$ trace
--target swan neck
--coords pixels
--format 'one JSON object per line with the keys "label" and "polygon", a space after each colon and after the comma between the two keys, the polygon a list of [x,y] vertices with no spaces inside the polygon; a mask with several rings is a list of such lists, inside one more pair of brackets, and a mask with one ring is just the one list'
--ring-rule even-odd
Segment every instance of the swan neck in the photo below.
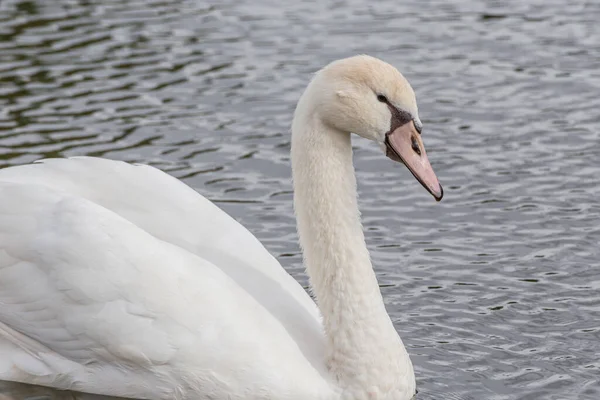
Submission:
{"label": "swan neck", "polygon": [[317,111],[313,112],[306,101],[301,100],[295,115],[292,131],[292,164],[294,187],[294,205],[297,219],[298,231],[306,268],[316,300],[323,317],[323,323],[328,344],[326,358],[328,367],[341,385],[347,388],[388,387],[403,386],[403,390],[414,388],[414,375],[411,362],[401,341],[386,311],[366,245],[359,214],[350,134],[333,128],[322,121]]}

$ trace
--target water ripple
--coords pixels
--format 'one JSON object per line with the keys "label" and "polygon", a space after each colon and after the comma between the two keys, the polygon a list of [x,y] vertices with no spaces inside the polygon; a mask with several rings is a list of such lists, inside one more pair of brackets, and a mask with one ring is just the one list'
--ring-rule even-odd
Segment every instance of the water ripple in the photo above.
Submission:
{"label": "water ripple", "polygon": [[[289,126],[296,101],[314,70],[334,59],[363,52],[382,57],[402,69],[417,91],[428,153],[448,193],[442,203],[434,204],[405,169],[386,161],[375,147],[362,140],[355,140],[355,155],[366,234],[388,308],[415,364],[420,399],[600,399],[600,249],[600,206],[600,134],[598,129],[600,98],[599,4],[583,0],[480,2],[465,0],[418,2],[344,0],[331,2],[224,1],[212,4],[194,0],[153,1],[3,0],[0,4],[0,168],[46,157],[92,155],[153,164],[187,181],[252,230],[292,274],[306,286],[292,213],[289,162]],[[37,388],[26,395],[19,384],[2,388],[16,398],[65,395]]]}

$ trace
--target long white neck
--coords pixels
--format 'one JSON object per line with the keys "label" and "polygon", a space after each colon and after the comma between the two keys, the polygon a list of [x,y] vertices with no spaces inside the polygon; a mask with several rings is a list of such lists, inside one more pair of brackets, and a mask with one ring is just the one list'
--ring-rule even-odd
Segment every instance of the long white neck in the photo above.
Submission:
{"label": "long white neck", "polygon": [[303,251],[305,264],[318,305],[321,311],[328,344],[326,359],[328,367],[342,389],[351,394],[362,393],[377,399],[389,396],[399,399],[410,398],[414,393],[415,386],[413,368],[407,353],[386,311],[365,242],[357,202],[356,180],[353,167],[350,134],[325,125],[310,101],[310,91],[306,92],[299,104],[293,121],[291,154],[294,186],[294,202],[300,240]]}

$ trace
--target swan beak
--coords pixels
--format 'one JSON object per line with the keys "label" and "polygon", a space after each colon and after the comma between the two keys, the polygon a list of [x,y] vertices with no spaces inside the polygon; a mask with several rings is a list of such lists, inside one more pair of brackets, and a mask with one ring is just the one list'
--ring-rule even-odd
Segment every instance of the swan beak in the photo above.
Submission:
{"label": "swan beak", "polygon": [[412,120],[387,134],[385,139],[386,151],[386,156],[395,161],[402,162],[429,193],[431,193],[438,202],[443,198],[443,190],[430,164],[420,135],[415,126]]}

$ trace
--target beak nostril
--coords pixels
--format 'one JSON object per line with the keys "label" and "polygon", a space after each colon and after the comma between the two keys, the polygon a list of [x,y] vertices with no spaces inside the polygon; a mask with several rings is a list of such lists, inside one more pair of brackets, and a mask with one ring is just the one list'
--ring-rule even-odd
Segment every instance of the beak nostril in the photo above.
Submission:
{"label": "beak nostril", "polygon": [[414,150],[419,156],[421,156],[421,151],[417,141],[413,136],[411,139],[413,152]]}

